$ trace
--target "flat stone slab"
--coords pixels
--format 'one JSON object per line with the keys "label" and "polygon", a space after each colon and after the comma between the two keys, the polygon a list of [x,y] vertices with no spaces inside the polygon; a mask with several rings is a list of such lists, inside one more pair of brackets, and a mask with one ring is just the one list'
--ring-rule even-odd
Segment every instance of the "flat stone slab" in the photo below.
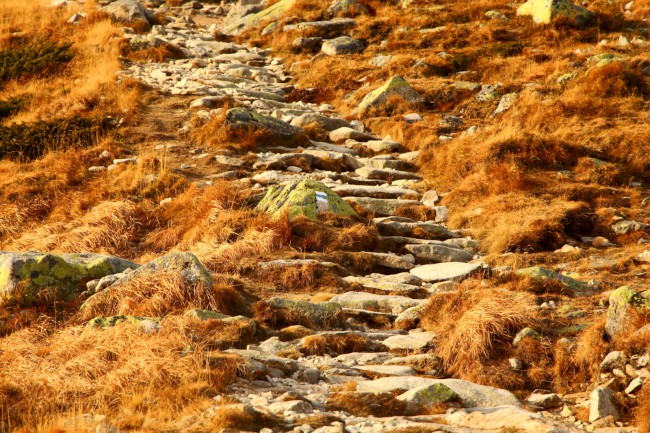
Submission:
{"label": "flat stone slab", "polygon": [[367,256],[369,260],[373,260],[377,266],[382,266],[387,268],[403,270],[411,270],[415,265],[415,257],[410,254],[399,256],[395,254],[387,253],[369,252],[365,251],[356,254]]}
{"label": "flat stone slab", "polygon": [[365,166],[358,169],[354,172],[362,177],[367,179],[386,180],[404,180],[402,179],[411,180],[420,180],[421,176],[411,172],[392,169],[386,169],[376,168]]}
{"label": "flat stone slab", "polygon": [[409,198],[419,198],[420,194],[416,191],[411,189],[393,186],[375,186],[353,185],[344,184],[346,185],[337,185],[332,187],[332,190],[341,196],[346,197],[350,196],[357,197],[386,198],[390,198],[395,199],[408,197]]}
{"label": "flat stone slab", "polygon": [[422,300],[414,299],[402,296],[384,295],[379,295],[362,292],[347,292],[343,294],[334,296],[330,301],[337,303],[344,308],[371,310],[386,312],[394,314],[398,314],[409,308],[426,303],[426,300]]}
{"label": "flat stone slab", "polygon": [[407,366],[385,365],[366,365],[354,367],[355,369],[364,373],[370,373],[371,376],[377,375],[386,376],[414,376],[418,373],[412,368]]}
{"label": "flat stone slab", "polygon": [[416,244],[414,245],[405,245],[405,249],[416,256],[416,258],[422,259],[431,262],[467,262],[473,259],[473,254],[463,249],[448,245],[434,244]]}
{"label": "flat stone slab", "polygon": [[466,381],[458,379],[434,379],[419,377],[410,377],[389,377],[360,382],[357,385],[357,392],[374,392],[381,393],[402,390],[406,392],[417,388],[429,386],[440,383],[446,386],[457,394],[462,405],[469,408],[474,407],[481,407],[488,408],[506,405],[519,406],[520,402],[515,395],[506,390],[476,384]]}
{"label": "flat stone slab", "polygon": [[410,270],[411,274],[427,282],[436,282],[452,280],[455,281],[460,281],[481,270],[483,266],[483,263],[470,263],[450,262],[448,263],[442,263],[425,265],[416,267]]}
{"label": "flat stone slab", "polygon": [[369,212],[373,213],[377,216],[394,216],[399,208],[405,206],[418,206],[422,203],[416,200],[394,199],[382,199],[367,197],[346,197],[345,199],[348,203],[356,205]]}
{"label": "flat stone slab", "polygon": [[377,278],[359,277],[353,276],[349,276],[342,279],[351,284],[359,284],[366,288],[373,289],[378,291],[398,293],[407,295],[412,293],[416,293],[422,290],[419,286],[408,284],[390,282]]}
{"label": "flat stone slab", "polygon": [[391,236],[397,236],[421,238],[423,233],[427,236],[434,240],[445,240],[458,237],[458,235],[442,225],[431,222],[415,222],[398,220],[395,218],[375,218],[373,221],[382,235]]}
{"label": "flat stone slab", "polygon": [[332,142],[336,143],[340,143],[344,142],[349,139],[364,142],[377,139],[377,137],[367,133],[359,131],[349,127],[341,127],[330,132],[329,137]]}
{"label": "flat stone slab", "polygon": [[431,332],[414,332],[409,334],[392,336],[382,342],[383,344],[391,350],[420,350],[425,348],[431,344],[436,337],[436,334]]}

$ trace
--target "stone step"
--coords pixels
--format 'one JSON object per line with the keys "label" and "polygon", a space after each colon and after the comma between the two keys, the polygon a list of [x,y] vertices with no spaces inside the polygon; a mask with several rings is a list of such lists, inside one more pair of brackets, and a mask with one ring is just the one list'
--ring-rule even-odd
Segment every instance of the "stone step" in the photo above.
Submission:
{"label": "stone step", "polygon": [[343,308],[367,310],[398,314],[409,308],[423,304],[427,302],[426,300],[420,300],[402,296],[386,295],[379,295],[362,292],[347,292],[343,294],[334,296],[330,301],[337,303]]}
{"label": "stone step", "polygon": [[382,198],[397,199],[401,198],[416,199],[420,199],[420,194],[416,191],[411,189],[392,186],[368,186],[346,185],[339,185],[332,188],[336,193],[343,197],[361,197]]}
{"label": "stone step", "polygon": [[360,285],[368,289],[381,292],[398,294],[407,296],[419,294],[423,291],[422,288],[416,285],[405,284],[383,281],[378,278],[359,277],[353,276],[343,277],[343,281],[353,285]]}

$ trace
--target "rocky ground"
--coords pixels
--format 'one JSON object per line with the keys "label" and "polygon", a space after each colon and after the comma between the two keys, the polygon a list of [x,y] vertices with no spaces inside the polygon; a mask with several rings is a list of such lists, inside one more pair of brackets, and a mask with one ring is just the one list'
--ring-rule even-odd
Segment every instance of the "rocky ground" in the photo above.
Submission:
{"label": "rocky ground", "polygon": [[[305,252],[296,257],[259,262],[259,272],[287,273],[313,267],[342,279],[348,289],[317,303],[287,287],[260,300],[256,320],[195,309],[186,313],[202,321],[240,321],[256,329],[253,343],[224,351],[241,357],[240,377],[208,408],[187,417],[186,425],[200,423],[219,411],[231,410],[258,417],[268,416],[268,424],[255,431],[328,432],[571,432],[584,431],[617,432],[635,431],[620,400],[634,400],[648,374],[649,357],[612,352],[601,362],[599,381],[564,395],[545,390],[513,392],[458,379],[446,373],[441,359],[433,353],[438,335],[423,328],[419,322],[430,296],[456,291],[465,279],[490,281],[511,273],[510,267],[493,268],[483,263],[479,243],[462,232],[445,227],[449,212],[434,190],[424,190],[417,162],[419,152],[410,151],[389,136],[379,137],[365,127],[363,120],[348,121],[331,105],[291,101],[292,75],[269,49],[215,40],[215,34],[247,21],[240,17],[262,9],[256,2],[215,5],[191,2],[175,7],[149,2],[149,11],[168,19],[143,35],[132,32],[124,36],[136,48],[171,44],[183,53],[183,59],[148,63],[128,62],[118,79],[138,79],[158,92],[140,126],[129,126],[127,134],[149,136],[145,143],[129,150],[132,154],[87,169],[99,173],[137,162],[143,155],[160,157],[171,170],[203,188],[225,179],[250,194],[250,205],[270,214],[318,219],[327,214],[344,218],[370,214],[380,242],[353,252],[356,263],[324,261],[322,254]],[[89,255],[45,255],[34,253],[1,253],[0,275],[13,290],[26,280],[32,289],[62,284],[69,288],[89,279],[82,310],[92,310],[137,276],[159,271],[178,271],[188,285],[212,284],[210,273],[191,253],[173,253],[142,266],[120,259]],[[243,135],[261,131],[264,145],[247,148],[196,146],[188,139],[196,128],[215,119]],[[598,281],[583,281],[539,267],[517,269],[518,275],[556,282],[578,299],[598,292]],[[630,311],[649,301],[624,287],[610,295],[607,333],[619,333]],[[363,100],[360,110],[380,103],[395,91],[405,98],[418,98],[403,79],[395,77]],[[158,332],[160,319],[123,315],[95,318],[88,326],[101,328],[127,321],[149,333]],[[322,52],[334,55],[354,49],[354,42],[340,38],[328,41]],[[121,0],[108,7],[127,5],[130,17],[148,22],[151,17],[135,1]],[[523,339],[541,339],[537,331],[525,328],[514,333],[513,347]],[[314,123],[327,133],[318,140],[310,139],[304,128]],[[410,207],[429,214],[427,218],[406,218],[402,210]],[[345,27],[345,18],[307,26]],[[110,420],[85,417],[85,424],[110,426]],[[522,359],[509,359],[512,370],[525,369]],[[536,309],[557,309],[552,299],[536,305]],[[169,206],[176,197],[167,197],[158,205]],[[504,97],[498,109],[506,110],[508,99]],[[638,256],[638,261],[650,261],[646,252]]]}

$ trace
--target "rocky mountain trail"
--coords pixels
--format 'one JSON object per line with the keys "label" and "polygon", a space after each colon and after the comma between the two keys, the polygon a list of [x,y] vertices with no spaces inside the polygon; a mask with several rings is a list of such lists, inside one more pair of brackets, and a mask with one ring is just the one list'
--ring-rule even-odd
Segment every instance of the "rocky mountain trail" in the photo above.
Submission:
{"label": "rocky mountain trail", "polygon": [[[115,326],[133,326],[149,336],[174,325],[164,315],[172,311],[209,328],[235,330],[234,335],[216,333],[204,363],[218,369],[221,361],[211,350],[237,358],[237,379],[207,407],[202,407],[176,423],[176,431],[194,431],[226,413],[234,420],[223,432],[238,431],[312,433],[435,432],[457,433],[482,432],[632,432],[628,410],[649,375],[649,355],[629,357],[621,351],[610,352],[600,365],[599,379],[575,393],[525,388],[523,379],[510,390],[456,378],[453,363],[433,352],[444,336],[432,331],[429,322],[471,304],[469,292],[505,284],[550,284],[555,291],[547,298],[522,295],[518,302],[541,316],[534,324],[551,330],[544,337],[518,319],[506,319],[503,328],[459,335],[459,346],[450,348],[450,359],[477,340],[495,335],[501,344],[551,351],[549,339],[564,340],[568,355],[576,344],[572,339],[585,314],[581,302],[599,291],[598,282],[539,266],[512,268],[487,266],[478,242],[465,231],[448,228],[449,211],[423,179],[415,153],[390,136],[379,137],[360,120],[349,120],[330,105],[293,100],[292,74],[270,49],[214,39],[285,11],[289,0],[281,0],[268,9],[247,0],[213,6],[194,1],[175,8],[154,0],[143,6],[134,0],[119,0],[105,11],[150,23],[149,33],[127,32],[125,38],[135,50],[171,45],[184,58],[153,62],[127,61],[117,80],[138,80],[153,90],[140,124],[128,125],[117,133],[126,138],[125,155],[88,170],[109,180],[115,166],[153,157],[166,169],[201,189],[226,180],[247,195],[247,205],[272,218],[317,222],[326,230],[340,230],[339,219],[357,222],[374,230],[372,242],[347,241],[343,250],[283,252],[231,277],[242,285],[260,276],[280,287],[257,293],[210,292],[226,276],[210,270],[193,252],[171,252],[142,264],[107,255],[91,254],[0,253],[0,293],[5,301],[27,309],[46,299],[58,302],[81,299],[76,319],[86,332],[99,332]],[[608,311],[605,331],[613,338],[650,307],[647,294],[623,287],[604,295],[601,312]],[[291,24],[320,36],[324,55],[337,55],[364,50],[363,43],[344,35],[353,18]],[[400,77],[394,77],[362,100],[357,113],[361,115],[397,94],[414,101],[421,97]],[[315,269],[326,284],[299,291],[277,275],[297,275]],[[97,413],[68,422],[114,433],[125,431]],[[508,361],[513,376],[534,365],[523,348]],[[508,298],[477,313],[476,321],[495,317],[512,306]],[[430,298],[458,294],[454,306],[430,304]],[[207,307],[181,311],[184,299],[194,296]],[[232,314],[216,313],[226,295],[233,297]],[[363,10],[362,2],[334,2],[332,10],[342,7]],[[546,324],[563,308],[562,328]],[[556,292],[572,300],[557,306],[552,298]],[[219,141],[222,133],[237,139],[227,146]],[[164,208],[177,199],[171,195],[157,204]],[[647,250],[635,257],[638,262],[649,262]],[[500,365],[478,377],[501,374]],[[0,317],[0,324],[8,326],[15,317]],[[460,287],[467,281],[475,284],[471,291]],[[534,5],[520,13],[534,16]],[[155,16],[164,16],[167,22],[156,24]],[[203,349],[189,345],[187,354]],[[318,139],[310,135],[317,125]],[[445,332],[457,331],[452,323]]]}

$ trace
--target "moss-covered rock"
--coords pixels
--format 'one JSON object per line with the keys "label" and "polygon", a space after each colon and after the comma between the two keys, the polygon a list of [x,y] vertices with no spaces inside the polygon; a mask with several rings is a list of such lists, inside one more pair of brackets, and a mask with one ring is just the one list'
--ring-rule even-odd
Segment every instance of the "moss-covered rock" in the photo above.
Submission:
{"label": "moss-covered rock", "polygon": [[355,212],[348,203],[326,186],[320,182],[310,179],[299,181],[294,181],[283,187],[279,186],[272,186],[257,207],[258,210],[270,213],[277,217],[284,212],[288,212],[289,218],[294,218],[300,215],[313,219],[318,219],[318,215],[324,212],[329,212],[341,216],[356,216]]}
{"label": "moss-covered rock", "polygon": [[267,116],[245,108],[238,107],[229,110],[226,115],[225,124],[230,130],[234,134],[249,132],[256,132],[260,134],[260,140],[266,145],[279,145],[291,147],[305,146],[309,145],[310,141],[309,137],[303,129],[295,126],[271,116]]}
{"label": "moss-covered rock", "polygon": [[150,262],[127,274],[115,284],[123,284],[143,275],[148,274],[153,274],[159,272],[178,272],[182,278],[188,285],[193,286],[202,285],[206,287],[210,287],[214,284],[209,271],[192,252],[174,252],[153,260]]}
{"label": "moss-covered rock", "polygon": [[289,299],[285,298],[275,297],[268,300],[269,307],[276,310],[287,310],[290,314],[306,318],[310,322],[317,326],[325,326],[338,321],[342,313],[342,308],[338,303],[332,302],[311,303],[306,301]]}
{"label": "moss-covered rock", "polygon": [[410,390],[397,397],[397,399],[406,403],[407,407],[407,412],[412,414],[423,413],[435,406],[440,404],[458,400],[459,395],[443,383],[435,383]]}
{"label": "moss-covered rock", "polygon": [[520,342],[526,338],[531,338],[537,340],[541,338],[540,334],[535,330],[533,328],[527,327],[519,331],[515,336],[512,343],[516,347]]}
{"label": "moss-covered rock", "polygon": [[235,35],[252,26],[263,21],[272,21],[280,19],[287,11],[293,7],[297,0],[280,0],[280,1],[257,13],[245,16],[240,20],[232,24],[225,27],[222,31],[224,34],[231,35]]}
{"label": "moss-covered rock", "polygon": [[517,274],[543,280],[553,280],[561,283],[565,287],[573,292],[574,295],[578,296],[582,295],[593,294],[594,290],[589,284],[561,274],[546,268],[540,267],[530,267],[522,269],[516,271]]}
{"label": "moss-covered rock", "polygon": [[612,338],[616,338],[636,329],[631,329],[640,315],[646,315],[650,314],[650,293],[646,292],[638,293],[629,286],[622,286],[611,293],[609,300],[609,306],[605,328],[606,333]]}
{"label": "moss-covered rock", "polygon": [[396,95],[401,97],[406,101],[410,103],[419,103],[423,101],[423,99],[408,83],[405,79],[400,76],[393,76],[382,86],[366,95],[359,105],[357,111],[362,114],[370,109],[378,107],[386,103],[390,97]]}
{"label": "moss-covered rock", "polygon": [[208,310],[200,309],[193,309],[186,312],[184,316],[195,318],[203,321],[210,320],[217,320],[229,318],[230,316]]}
{"label": "moss-covered rock", "polygon": [[52,254],[33,252],[14,253],[10,252],[0,252],[0,296],[4,302],[16,302],[24,306],[37,304],[44,288],[49,290],[48,296],[54,295],[54,300],[66,302],[72,300],[86,289],[85,284],[89,281],[113,274],[122,272],[129,268],[134,269],[139,267],[137,263],[111,256],[84,253],[78,254]]}
{"label": "moss-covered rock", "polygon": [[596,68],[601,68],[609,65],[613,63],[620,63],[627,66],[627,59],[620,55],[613,53],[601,53],[595,55],[588,58],[587,61],[588,66]]}
{"label": "moss-covered rock", "polygon": [[86,325],[86,329],[103,329],[115,326],[122,323],[129,323],[135,325],[141,326],[148,329],[153,328],[159,328],[159,319],[155,318],[149,318],[132,315],[115,315],[117,316],[103,317],[96,317],[90,320]]}
{"label": "moss-covered rock", "polygon": [[583,26],[589,23],[595,16],[592,12],[582,7],[575,5],[569,0],[529,0],[517,9],[517,15],[527,16],[531,16],[534,22],[542,24],[548,24],[557,20],[565,20],[577,26]]}

